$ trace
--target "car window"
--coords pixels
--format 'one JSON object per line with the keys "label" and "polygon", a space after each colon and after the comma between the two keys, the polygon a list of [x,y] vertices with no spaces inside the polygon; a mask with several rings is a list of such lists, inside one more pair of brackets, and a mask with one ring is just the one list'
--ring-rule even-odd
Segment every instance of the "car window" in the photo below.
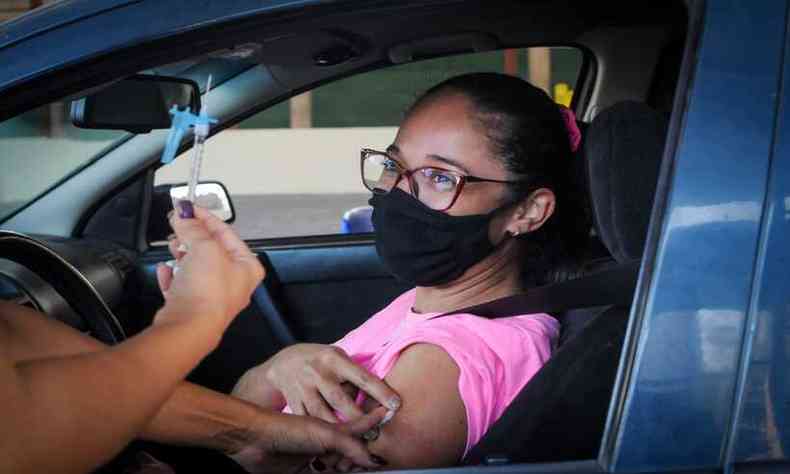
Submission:
{"label": "car window", "polygon": [[[272,107],[215,136],[207,142],[202,179],[220,181],[228,188],[236,211],[235,227],[244,239],[319,235],[370,231],[369,193],[361,183],[359,165],[361,148],[385,149],[392,141],[405,110],[424,91],[444,79],[464,73],[486,71],[510,73],[527,79],[546,90],[559,103],[569,106],[584,58],[580,50],[564,47],[505,50],[432,59],[368,72],[327,84]],[[183,155],[170,165],[160,168],[156,175],[156,184],[181,183],[187,179],[189,160]]]}
{"label": "car window", "polygon": [[125,132],[101,130],[85,130],[74,127],[69,120],[69,102],[56,102],[23,114],[0,123],[0,165],[3,171],[0,175],[0,222],[52,186],[91,161],[96,156],[101,156],[101,152],[125,136]]}

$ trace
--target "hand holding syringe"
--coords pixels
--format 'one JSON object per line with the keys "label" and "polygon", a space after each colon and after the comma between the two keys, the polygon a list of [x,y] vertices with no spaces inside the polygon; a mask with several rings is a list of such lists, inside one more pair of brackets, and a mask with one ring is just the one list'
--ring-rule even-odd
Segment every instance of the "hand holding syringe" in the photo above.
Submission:
{"label": "hand holding syringe", "polygon": [[[197,199],[196,190],[199,180],[206,140],[210,131],[210,125],[218,121],[208,116],[207,98],[212,86],[212,77],[211,74],[208,78],[203,104],[199,115],[193,114],[190,109],[180,110],[177,106],[173,106],[170,113],[173,117],[172,124],[165,149],[161,161],[166,164],[172,161],[188,129],[193,128],[194,140],[188,185],[188,191],[186,199],[176,203],[182,218],[194,218],[194,205]],[[167,264],[176,269],[175,261],[171,261]],[[188,249],[184,248],[179,250],[185,253]]]}

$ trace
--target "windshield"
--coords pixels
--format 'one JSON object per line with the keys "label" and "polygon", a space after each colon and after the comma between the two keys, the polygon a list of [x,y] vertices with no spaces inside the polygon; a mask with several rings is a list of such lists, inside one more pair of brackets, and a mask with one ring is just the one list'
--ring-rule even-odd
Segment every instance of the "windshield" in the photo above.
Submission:
{"label": "windshield", "polygon": [[3,173],[0,173],[0,222],[5,219],[59,181],[90,162],[94,156],[101,156],[101,152],[127,134],[121,131],[85,130],[74,127],[69,120],[68,103],[56,102],[0,123],[0,151]]}
{"label": "windshield", "polygon": [[[0,175],[0,222],[5,220],[51,188],[92,162],[102,157],[110,150],[133,135],[127,132],[111,130],[91,130],[76,128],[70,121],[71,100],[64,100],[36,109],[0,123],[0,157],[3,171]],[[140,73],[172,76],[195,80],[204,89],[208,75],[213,75],[215,86],[219,85],[256,64],[239,53],[245,51],[243,47],[229,53],[221,52],[147,70]]]}

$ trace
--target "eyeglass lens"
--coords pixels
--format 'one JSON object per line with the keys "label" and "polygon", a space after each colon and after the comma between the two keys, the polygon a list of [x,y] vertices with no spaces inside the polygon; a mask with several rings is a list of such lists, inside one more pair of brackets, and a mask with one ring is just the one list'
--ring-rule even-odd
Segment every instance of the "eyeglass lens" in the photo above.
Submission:
{"label": "eyeglass lens", "polygon": [[[381,153],[367,153],[364,158],[362,164],[362,174],[363,182],[370,191],[381,193],[387,193],[402,182],[408,181],[404,190],[408,191],[427,206],[436,210],[443,210],[450,206],[455,198],[461,179],[458,175],[448,171],[430,167],[420,168],[411,172],[406,171],[395,161],[385,154]],[[402,175],[406,179],[399,179]]]}

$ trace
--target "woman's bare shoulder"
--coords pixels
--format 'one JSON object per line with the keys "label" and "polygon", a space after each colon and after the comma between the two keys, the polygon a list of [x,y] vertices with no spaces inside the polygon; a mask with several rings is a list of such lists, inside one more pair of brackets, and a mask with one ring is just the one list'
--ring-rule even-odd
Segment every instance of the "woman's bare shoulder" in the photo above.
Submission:
{"label": "woman's bare shoulder", "polygon": [[448,353],[438,345],[427,343],[416,343],[404,349],[385,381],[402,396],[403,405],[389,424],[382,428],[379,438],[370,445],[372,451],[386,460],[389,468],[410,468],[452,465],[458,461],[464,453],[467,431],[465,407],[458,388],[460,370]]}

